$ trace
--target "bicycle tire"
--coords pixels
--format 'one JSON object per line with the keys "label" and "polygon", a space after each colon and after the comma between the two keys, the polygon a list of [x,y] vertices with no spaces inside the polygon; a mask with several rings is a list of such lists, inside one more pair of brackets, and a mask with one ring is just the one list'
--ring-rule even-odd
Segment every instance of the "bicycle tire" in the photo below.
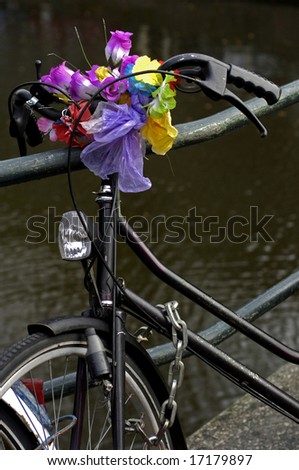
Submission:
{"label": "bicycle tire", "polygon": [[[0,382],[1,386],[0,415],[5,422],[1,430],[4,443],[13,431],[7,416],[3,411],[7,406],[4,402],[7,390],[12,390],[20,384],[30,390],[30,399],[36,395],[36,406],[38,410],[35,415],[39,422],[43,422],[40,411],[46,410],[48,421],[43,427],[43,433],[37,431],[30,422],[31,416],[14,417],[14,420],[23,420],[27,424],[18,438],[16,448],[46,448],[66,450],[70,448],[71,433],[69,429],[62,432],[61,428],[62,416],[68,416],[72,426],[75,419],[73,415],[74,381],[78,359],[85,357],[87,347],[85,335],[81,332],[61,334],[53,337],[42,332],[32,334],[4,351],[0,357]],[[159,415],[161,404],[167,396],[167,391],[159,373],[140,351],[140,346],[129,337],[126,341],[126,427],[125,439],[126,449],[143,449],[145,443],[143,433],[149,437],[155,435],[159,426]],[[90,376],[89,381],[83,436],[80,449],[113,449],[109,416],[110,403],[100,384],[90,386]],[[185,449],[185,443],[178,419],[167,432],[158,446],[148,447],[152,449]],[[110,358],[109,337],[104,331],[99,334]],[[150,384],[143,371],[150,371]],[[103,428],[99,433],[99,420],[102,420]],[[42,383],[42,392],[38,387],[37,383]],[[10,408],[12,414],[16,414],[14,409]],[[104,416],[98,417],[99,412]]]}
{"label": "bicycle tire", "polygon": [[10,407],[3,402],[0,407],[0,450],[13,450],[17,449],[24,450],[33,450],[36,446],[36,438],[32,433],[28,432],[28,428],[24,424],[17,416],[16,414],[12,413]]}

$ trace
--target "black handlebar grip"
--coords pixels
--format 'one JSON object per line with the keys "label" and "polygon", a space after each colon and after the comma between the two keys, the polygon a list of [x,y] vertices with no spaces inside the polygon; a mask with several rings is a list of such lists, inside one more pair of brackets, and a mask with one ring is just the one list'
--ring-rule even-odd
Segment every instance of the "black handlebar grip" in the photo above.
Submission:
{"label": "black handlebar grip", "polygon": [[257,97],[265,99],[269,105],[275,104],[279,99],[281,92],[280,88],[276,85],[270,81],[254,73],[240,67],[231,64],[228,73],[228,83],[232,83],[239,88],[244,88],[248,92],[254,93]]}
{"label": "black handlebar grip", "polygon": [[41,115],[53,121],[59,120],[61,117],[61,111],[56,109],[49,106],[45,106],[37,101],[37,102],[32,105],[32,108],[36,110]]}

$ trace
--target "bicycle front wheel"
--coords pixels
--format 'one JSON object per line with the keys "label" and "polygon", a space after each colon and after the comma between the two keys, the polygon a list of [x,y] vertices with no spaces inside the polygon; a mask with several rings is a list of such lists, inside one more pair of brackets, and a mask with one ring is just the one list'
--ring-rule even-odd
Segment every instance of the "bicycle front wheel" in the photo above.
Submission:
{"label": "bicycle front wheel", "polygon": [[[91,380],[85,360],[87,345],[85,335],[80,333],[68,333],[52,337],[42,333],[35,333],[6,350],[0,358],[0,381],[1,385],[0,406],[0,448],[9,449],[46,448],[60,450],[73,448],[90,449],[112,449],[111,403],[109,391],[103,382],[95,382]],[[125,392],[125,449],[143,449],[148,438],[155,436],[159,427],[159,412],[166,393],[158,373],[151,377],[151,385],[142,371],[148,371],[148,367],[141,355],[129,341],[126,355]],[[179,425],[176,421],[174,426],[167,431],[157,447],[151,449],[184,449],[185,445]],[[76,390],[80,386],[81,397],[83,392],[85,407],[83,416],[74,415]],[[73,433],[77,426],[81,426],[80,443],[74,446]],[[101,337],[110,359],[111,353],[107,337],[101,332]],[[84,372],[79,384],[76,380],[79,360]]]}

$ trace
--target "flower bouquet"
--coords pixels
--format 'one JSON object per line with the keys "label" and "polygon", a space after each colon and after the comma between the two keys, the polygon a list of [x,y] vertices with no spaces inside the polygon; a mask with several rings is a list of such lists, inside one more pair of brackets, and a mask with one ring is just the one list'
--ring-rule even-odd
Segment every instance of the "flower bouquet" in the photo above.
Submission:
{"label": "flower bouquet", "polygon": [[161,74],[158,69],[161,64],[158,60],[152,60],[147,56],[130,55],[132,33],[120,31],[111,32],[111,36],[106,45],[105,52],[108,66],[92,65],[86,73],[71,68],[64,62],[50,70],[49,74],[41,77],[41,83],[67,105],[59,120],[55,122],[41,116],[38,121],[39,130],[44,134],[48,134],[51,141],[62,141],[70,145],[82,148],[81,159],[85,166],[103,179],[112,174],[118,173],[120,190],[126,192],[138,192],[151,188],[151,181],[143,175],[143,163],[146,148],[145,141],[149,142],[154,153],[164,155],[170,150],[178,132],[172,125],[170,112],[176,105],[175,97],[176,93],[174,86],[177,80],[174,74]]}

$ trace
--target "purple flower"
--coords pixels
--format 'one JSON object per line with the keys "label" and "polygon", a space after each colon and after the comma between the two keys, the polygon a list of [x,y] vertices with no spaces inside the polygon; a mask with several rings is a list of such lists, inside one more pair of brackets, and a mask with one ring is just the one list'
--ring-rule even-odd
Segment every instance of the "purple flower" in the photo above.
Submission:
{"label": "purple flower", "polygon": [[[58,86],[66,91],[68,91],[69,86],[73,75],[75,72],[64,64],[66,63],[64,61],[63,63],[53,68],[51,68],[50,73],[41,77],[41,81],[50,85]],[[56,92],[54,91],[56,90],[51,87],[47,88],[52,92]]]}
{"label": "purple flower", "polygon": [[105,48],[105,53],[107,61],[111,60],[113,65],[115,66],[119,64],[123,58],[129,54],[132,44],[130,37],[131,37],[133,33],[120,31],[111,32],[111,37],[108,42]]}
{"label": "purple flower", "polygon": [[100,69],[98,65],[93,65],[91,69],[92,70],[90,70],[86,72],[90,81],[94,86],[98,87],[100,86],[100,82],[96,74],[96,70]]}
{"label": "purple flower", "polygon": [[97,107],[92,119],[81,124],[88,133],[92,133],[95,141],[88,145],[81,153],[81,158],[85,166],[89,168],[93,173],[104,179],[109,175],[116,173],[119,175],[119,187],[121,191],[128,192],[137,192],[146,190],[151,187],[151,183],[149,179],[143,176],[143,162],[145,154],[145,147],[143,139],[139,131],[143,124],[140,114],[126,104],[120,105],[110,102],[100,102]]}
{"label": "purple flower", "polygon": [[69,93],[75,101],[84,100],[88,100],[97,92],[98,88],[92,84],[88,77],[80,73],[80,71],[76,71],[71,78],[69,89]]}
{"label": "purple flower", "polygon": [[[110,101],[117,101],[123,93],[127,90],[128,86],[128,84],[127,80],[122,80],[115,82],[115,78],[113,77],[108,77],[101,81],[101,87],[106,86],[102,92],[101,93],[101,94],[105,100]],[[111,83],[111,85],[108,84]]]}
{"label": "purple flower", "polygon": [[148,103],[150,102],[150,98],[147,96],[141,93],[137,93],[133,95],[131,95],[131,107],[140,114],[140,119],[142,119],[143,123],[146,124],[147,118],[147,111],[146,111]]}
{"label": "purple flower", "polygon": [[135,63],[139,56],[137,55],[133,55],[131,56],[127,56],[123,59],[121,64],[120,71],[121,75],[126,75],[132,72],[132,69]]}

